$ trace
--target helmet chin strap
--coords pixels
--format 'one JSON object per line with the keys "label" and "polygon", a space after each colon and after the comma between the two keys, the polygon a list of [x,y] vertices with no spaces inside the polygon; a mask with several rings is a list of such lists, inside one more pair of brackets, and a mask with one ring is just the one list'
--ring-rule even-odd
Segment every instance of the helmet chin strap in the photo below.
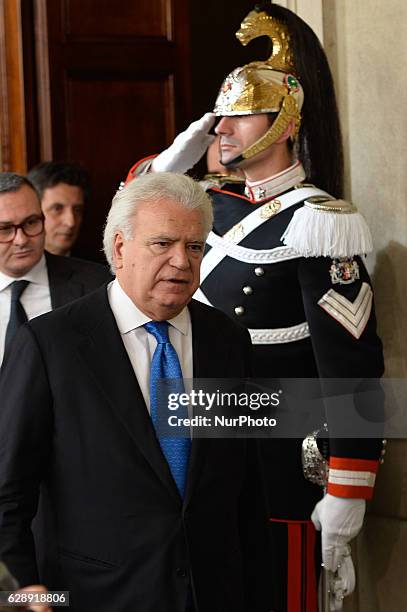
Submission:
{"label": "helmet chin strap", "polygon": [[271,146],[276,139],[271,132],[274,123],[261,138],[259,138],[254,144],[247,148],[239,155],[230,161],[226,163],[221,162],[227,169],[231,168],[238,167],[240,163],[248,159],[251,159]]}
{"label": "helmet chin strap", "polygon": [[235,167],[243,161],[252,158],[267,149],[283,135],[293,120],[295,121],[295,129],[294,136],[296,136],[299,130],[301,117],[296,100],[292,96],[288,95],[284,98],[282,106],[275,120],[265,134],[254,143],[248,147],[239,155],[228,162],[224,163],[220,160],[221,164],[228,169]]}

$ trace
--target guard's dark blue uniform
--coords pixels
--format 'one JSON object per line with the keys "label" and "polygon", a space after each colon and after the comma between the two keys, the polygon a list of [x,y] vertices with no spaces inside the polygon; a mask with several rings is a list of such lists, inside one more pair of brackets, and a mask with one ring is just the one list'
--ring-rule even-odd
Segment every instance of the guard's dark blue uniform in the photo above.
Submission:
{"label": "guard's dark blue uniform", "polygon": [[[273,215],[243,239],[239,223],[256,208],[263,206],[267,197],[254,202],[244,195],[244,187],[233,184],[209,190],[214,204],[214,231],[218,236],[231,235],[230,256],[225,256],[202,282],[201,289],[208,301],[251,331],[254,344],[254,377],[265,378],[333,378],[380,377],[383,372],[382,345],[376,333],[376,321],[370,293],[365,299],[354,320],[349,312],[349,331],[338,318],[326,311],[320,301],[327,292],[334,291],[334,299],[343,296],[351,306],[370,289],[370,280],[363,262],[359,256],[350,259],[350,263],[336,262],[339,275],[348,271],[349,265],[358,270],[359,279],[351,270],[346,283],[332,282],[332,267],[336,263],[329,257],[291,257],[289,248],[283,245],[281,238],[296,211],[303,206],[303,201]],[[322,492],[320,487],[306,480],[303,474],[301,458],[301,439],[260,440],[265,488],[268,500],[271,550],[264,576],[272,599],[265,604],[275,612],[312,612],[316,610],[316,568],[319,564],[319,547],[315,547],[316,538],[310,515]],[[350,471],[375,473],[382,440],[335,439],[330,441],[331,462],[340,477],[328,485],[329,492],[346,497],[371,497],[373,477],[368,481],[357,481],[361,486],[349,486],[349,480],[340,476]],[[239,247],[258,251],[274,249],[279,257],[249,262],[239,260],[240,252],[234,252],[233,233],[237,236]],[[267,329],[269,343],[256,344],[256,332]],[[267,338],[266,330],[259,339]],[[210,253],[212,247],[208,245],[206,255]],[[351,328],[352,320],[356,329]]]}

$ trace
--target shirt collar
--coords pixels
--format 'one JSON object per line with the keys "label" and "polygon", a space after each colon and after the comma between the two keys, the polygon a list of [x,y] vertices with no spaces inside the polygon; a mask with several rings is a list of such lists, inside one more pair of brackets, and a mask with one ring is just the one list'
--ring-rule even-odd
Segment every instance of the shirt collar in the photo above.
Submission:
{"label": "shirt collar", "polygon": [[[152,319],[144,314],[134,303],[122,288],[116,278],[108,287],[109,302],[117,323],[120,333],[125,334],[133,330],[142,326]],[[184,335],[188,334],[190,327],[190,317],[188,309],[186,307],[175,317],[168,320],[168,323],[174,327]]]}
{"label": "shirt collar", "polygon": [[48,286],[49,284],[47,268],[46,264],[45,255],[43,254],[40,260],[25,274],[18,278],[12,277],[0,272],[0,291],[2,291],[12,284],[15,280],[26,280],[31,283],[44,286]]}
{"label": "shirt collar", "polygon": [[247,180],[246,183],[245,194],[252,202],[259,202],[273,197],[282,193],[304,181],[305,177],[305,172],[302,165],[298,160],[295,163],[281,172],[260,181],[251,182]]}

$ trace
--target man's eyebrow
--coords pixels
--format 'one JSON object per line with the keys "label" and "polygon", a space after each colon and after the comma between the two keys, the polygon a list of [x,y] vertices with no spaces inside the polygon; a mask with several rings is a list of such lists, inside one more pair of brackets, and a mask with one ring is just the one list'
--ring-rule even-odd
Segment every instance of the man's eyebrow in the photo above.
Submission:
{"label": "man's eyebrow", "polygon": [[155,235],[148,237],[149,242],[150,241],[152,240],[165,241],[174,241],[178,238],[173,237],[175,236],[161,235]]}
{"label": "man's eyebrow", "polygon": [[60,202],[56,200],[57,201],[52,201],[50,205],[54,205],[71,206],[84,206],[84,203],[79,201],[73,204],[69,203]]}
{"label": "man's eyebrow", "polygon": [[[41,217],[41,213],[32,213],[26,217],[18,223],[16,224],[21,224],[34,217]],[[3,225],[17,225],[11,220],[0,220],[0,224]]]}
{"label": "man's eyebrow", "polygon": [[[147,240],[170,241],[175,241],[179,240],[179,238],[174,236],[164,235],[154,235],[149,237],[148,236]],[[192,238],[187,240],[187,242],[191,242],[202,243],[202,245],[205,241],[201,238]]]}

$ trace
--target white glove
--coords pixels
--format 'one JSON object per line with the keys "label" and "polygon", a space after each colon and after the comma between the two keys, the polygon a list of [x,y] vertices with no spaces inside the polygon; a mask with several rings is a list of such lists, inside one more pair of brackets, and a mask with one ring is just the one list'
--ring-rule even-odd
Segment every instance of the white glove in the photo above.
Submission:
{"label": "white glove", "polygon": [[322,548],[322,557],[324,568],[334,574],[330,576],[329,585],[331,593],[330,606],[331,611],[341,610],[343,598],[353,592],[355,585],[355,575],[349,543],[359,532],[363,524],[366,503],[364,499],[353,499],[337,497],[327,493],[322,500],[317,503],[311,516],[313,522],[316,529],[321,532]]}
{"label": "white glove", "polygon": [[153,172],[162,172],[166,171],[183,173],[194,166],[197,161],[199,161],[216,136],[208,134],[215,122],[215,114],[211,112],[206,114],[198,120],[190,124],[188,128],[177,136],[171,146],[165,150],[153,160],[151,168]]}

